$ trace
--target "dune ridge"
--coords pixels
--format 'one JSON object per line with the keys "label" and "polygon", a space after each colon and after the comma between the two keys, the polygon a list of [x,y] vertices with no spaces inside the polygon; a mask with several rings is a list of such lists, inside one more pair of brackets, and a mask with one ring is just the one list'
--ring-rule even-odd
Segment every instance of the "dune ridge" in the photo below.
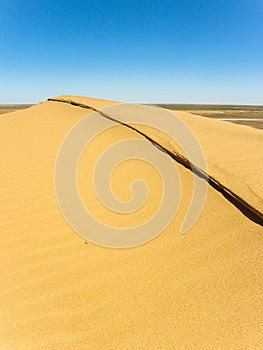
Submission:
{"label": "dune ridge", "polygon": [[[59,96],[61,97],[49,98],[48,101],[68,103],[74,106],[80,107],[85,109],[89,109],[98,113],[103,117],[107,118],[117,123],[127,127],[133,130],[141,135],[152,143],[160,147],[175,160],[187,168],[208,181],[210,185],[222,194],[234,205],[249,218],[262,226],[263,224],[263,202],[261,193],[257,193],[261,190],[258,186],[251,188],[250,184],[245,182],[241,185],[247,185],[247,189],[249,193],[249,198],[247,195],[242,198],[242,192],[240,193],[238,188],[236,193],[232,182],[227,184],[229,187],[223,184],[223,179],[220,173],[217,172],[218,178],[216,178],[209,173],[205,172],[194,164],[191,164],[178,147],[176,148],[164,139],[164,135],[159,135],[153,134],[146,128],[139,126],[134,126],[125,123],[106,113],[96,108],[101,108],[105,105],[98,103],[97,99],[93,99],[80,97],[75,97]],[[189,124],[189,118],[195,118],[188,113],[186,116],[188,117],[188,121],[187,125],[191,126],[192,119]],[[261,143],[263,149],[263,132],[260,131],[255,134],[262,134]],[[234,176],[236,175],[233,168],[231,168],[230,176]],[[109,104],[115,104],[118,102],[109,101]],[[232,162],[231,157],[227,161]],[[211,162],[211,157],[207,160]],[[249,163],[248,167],[252,166]],[[233,128],[235,131],[235,126]],[[239,131],[237,127],[237,132]]]}

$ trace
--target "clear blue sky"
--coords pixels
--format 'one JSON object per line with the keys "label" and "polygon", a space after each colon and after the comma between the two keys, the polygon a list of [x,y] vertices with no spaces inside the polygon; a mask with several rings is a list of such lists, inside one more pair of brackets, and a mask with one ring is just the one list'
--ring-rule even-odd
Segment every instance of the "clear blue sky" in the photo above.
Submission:
{"label": "clear blue sky", "polygon": [[38,102],[55,95],[65,94],[91,96],[133,102],[209,103],[250,104],[263,104],[263,0],[212,0],[208,1],[186,0],[114,0],[74,1],[26,0],[1,0],[0,5],[0,103],[25,103]]}

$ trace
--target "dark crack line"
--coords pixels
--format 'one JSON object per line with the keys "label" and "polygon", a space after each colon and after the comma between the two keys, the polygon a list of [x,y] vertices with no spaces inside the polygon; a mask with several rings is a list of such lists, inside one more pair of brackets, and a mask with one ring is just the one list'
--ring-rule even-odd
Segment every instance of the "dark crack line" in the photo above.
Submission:
{"label": "dark crack line", "polygon": [[185,168],[191,171],[196,175],[208,182],[208,184],[220,193],[244,215],[249,219],[258,225],[263,226],[263,214],[254,208],[240,197],[233,192],[229,189],[225,187],[219,182],[211,176],[205,173],[179,154],[178,153],[174,153],[164,147],[155,141],[150,137],[129,124],[124,123],[105,113],[90,106],[80,103],[75,102],[70,100],[59,99],[53,98],[49,98],[48,101],[51,101],[65,103],[86,109],[91,110],[97,113],[101,116],[118,124],[126,127],[134,131],[142,136],[150,142],[156,148],[170,156],[174,160],[180,164]]}

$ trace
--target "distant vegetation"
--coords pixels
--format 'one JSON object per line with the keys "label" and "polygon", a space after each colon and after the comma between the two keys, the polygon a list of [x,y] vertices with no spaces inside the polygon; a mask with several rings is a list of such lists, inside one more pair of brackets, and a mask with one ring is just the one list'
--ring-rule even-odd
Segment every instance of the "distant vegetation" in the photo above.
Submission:
{"label": "distant vegetation", "polygon": [[156,106],[173,110],[179,110],[187,112],[194,114],[216,119],[221,118],[231,118],[238,119],[242,118],[251,119],[258,119],[258,121],[232,121],[232,122],[250,126],[256,128],[263,129],[263,106],[256,106],[234,105],[206,105],[184,104],[157,104],[153,105]]}
{"label": "distant vegetation", "polygon": [[0,114],[8,113],[23,109],[28,108],[32,106],[32,104],[17,104],[5,105],[1,105],[0,103]]}
{"label": "distant vegetation", "polygon": [[154,104],[155,106],[159,106],[164,108],[168,108],[174,110],[201,110],[206,111],[204,110],[213,111],[224,111],[229,110],[233,111],[238,110],[238,111],[242,110],[249,111],[262,111],[263,113],[263,106],[256,106],[236,105],[221,105],[203,104],[205,105],[199,104]]}

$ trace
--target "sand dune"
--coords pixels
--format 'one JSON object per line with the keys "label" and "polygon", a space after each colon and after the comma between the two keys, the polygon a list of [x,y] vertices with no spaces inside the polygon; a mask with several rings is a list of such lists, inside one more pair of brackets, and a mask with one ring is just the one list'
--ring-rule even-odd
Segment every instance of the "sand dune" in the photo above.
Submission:
{"label": "sand dune", "polygon": [[[136,248],[118,250],[101,247],[91,243],[86,244],[66,223],[57,204],[54,186],[54,170],[57,154],[64,137],[77,121],[93,111],[85,106],[98,109],[118,102],[78,97],[61,96],[24,110],[0,116],[0,165],[2,170],[0,195],[1,223],[0,349],[195,349],[259,349],[263,348],[262,325],[262,225],[263,205],[262,178],[263,131],[196,116],[182,112],[175,112],[195,133],[204,151],[208,165],[207,175],[258,219],[258,224],[246,215],[215,187],[209,186],[206,204],[198,221],[185,236],[179,232],[191,199],[193,179],[192,171],[175,161],[182,182],[183,194],[178,214],[165,231],[152,241]],[[160,179],[154,170],[139,160],[132,161],[114,174],[112,186],[121,199],[129,199],[130,193],[125,184],[140,175],[149,183],[150,195],[146,204],[135,216],[113,213],[100,205],[92,188],[92,171],[101,152],[114,142],[131,137],[144,138],[135,131],[116,123],[116,127],[100,135],[87,147],[80,160],[78,172],[78,185],[83,201],[99,220],[117,226],[140,223],[154,214],[161,196]],[[176,156],[184,154],[171,139],[153,129],[136,125],[136,128]]]}

